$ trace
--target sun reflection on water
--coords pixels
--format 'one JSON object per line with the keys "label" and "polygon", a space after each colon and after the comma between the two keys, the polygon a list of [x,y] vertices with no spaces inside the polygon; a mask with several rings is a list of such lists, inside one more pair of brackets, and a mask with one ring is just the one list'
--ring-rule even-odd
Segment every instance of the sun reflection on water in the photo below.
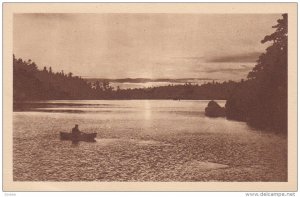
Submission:
{"label": "sun reflection on water", "polygon": [[151,102],[150,104],[149,100],[145,100],[144,103],[144,116],[145,120],[150,120],[152,117]]}

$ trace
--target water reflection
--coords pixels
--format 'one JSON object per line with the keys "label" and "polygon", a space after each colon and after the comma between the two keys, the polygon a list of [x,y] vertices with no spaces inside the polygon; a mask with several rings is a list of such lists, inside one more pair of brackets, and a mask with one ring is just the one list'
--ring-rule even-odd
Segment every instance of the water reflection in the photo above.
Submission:
{"label": "water reflection", "polygon": [[72,146],[70,147],[78,147],[79,145],[79,141],[75,140],[70,141],[72,142]]}
{"label": "water reflection", "polygon": [[144,111],[143,109],[144,113],[144,116],[145,120],[150,120],[151,118],[152,113],[151,112],[151,104],[149,100],[145,100],[144,103]]}
{"label": "water reflection", "polygon": [[[13,173],[14,181],[165,181],[202,181],[211,180],[240,181],[285,180],[286,170],[285,162],[286,154],[286,141],[272,135],[260,135],[242,122],[229,121],[224,118],[205,118],[203,113],[208,101],[139,100],[125,101],[51,101],[52,106],[44,106],[40,103],[39,108],[53,109],[48,112],[28,111],[14,112],[13,119]],[[92,133],[97,133],[97,143],[64,141],[60,141],[59,132],[69,132],[75,123],[79,124],[83,132]],[[220,164],[241,167],[222,171],[200,172],[195,173],[195,166],[204,161],[207,161]],[[85,113],[66,113],[61,111],[56,103],[64,103],[64,107],[85,111]],[[102,109],[93,113],[94,108]],[[220,101],[220,105],[224,105],[226,101]],[[94,107],[85,107],[81,105],[91,105]],[[253,164],[260,167],[248,167]],[[273,176],[266,177],[268,173]],[[226,178],[223,174],[229,174]],[[265,170],[265,166],[270,168]],[[248,176],[243,176],[242,172]]]}

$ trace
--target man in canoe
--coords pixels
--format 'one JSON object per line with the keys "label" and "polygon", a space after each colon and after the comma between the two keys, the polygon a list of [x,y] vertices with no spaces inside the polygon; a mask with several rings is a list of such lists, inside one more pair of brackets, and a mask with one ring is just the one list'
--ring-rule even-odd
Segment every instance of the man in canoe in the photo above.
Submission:
{"label": "man in canoe", "polygon": [[78,127],[78,123],[77,125],[76,123],[74,128],[72,128],[72,133],[75,138],[78,138],[81,132],[80,131]]}

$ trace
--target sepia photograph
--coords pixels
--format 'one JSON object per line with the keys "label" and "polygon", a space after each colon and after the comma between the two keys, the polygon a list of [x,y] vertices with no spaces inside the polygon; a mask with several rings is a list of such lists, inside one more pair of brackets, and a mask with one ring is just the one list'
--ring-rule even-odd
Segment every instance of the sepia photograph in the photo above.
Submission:
{"label": "sepia photograph", "polygon": [[[248,11],[228,11],[227,4],[211,4],[207,6],[224,5],[224,11],[203,12],[202,4],[196,4],[200,12],[167,11],[168,4],[155,5],[165,10],[152,11],[151,4],[138,5],[151,11],[135,10],[134,4],[127,4],[129,11],[119,10],[113,4],[110,11],[104,10],[105,4],[97,4],[93,10],[64,11],[46,4],[40,6],[53,9],[36,9],[33,4],[8,4],[7,10],[17,7],[15,12],[10,11],[10,50],[6,50],[7,66],[11,70],[10,81],[6,85],[11,87],[10,101],[11,105],[11,130],[7,129],[6,134],[11,141],[9,152],[11,159],[11,172],[7,171],[10,181],[16,183],[91,183],[96,184],[117,182],[124,183],[177,183],[180,190],[180,183],[204,183],[208,184],[223,183],[276,183],[285,185],[296,181],[295,177],[289,177],[290,165],[296,166],[296,156],[289,157],[290,150],[296,150],[295,140],[290,141],[290,136],[296,136],[296,122],[291,122],[290,106],[296,110],[296,102],[290,103],[290,97],[296,97],[295,89],[290,89],[292,84],[296,87],[295,76],[288,73],[296,71],[296,60],[288,58],[290,51],[296,52],[295,43],[289,46],[291,38],[296,41],[295,30],[291,30],[293,37],[290,37],[290,13],[294,19],[296,4],[270,4],[270,8],[283,7],[274,11],[258,12],[251,8],[268,9],[268,5],[252,4]],[[173,4],[177,10],[190,4]],[[200,186],[194,185],[194,190],[203,190]],[[34,8],[22,11],[21,7],[27,8]],[[237,6],[246,8],[242,3]],[[111,190],[103,188],[97,190]]]}

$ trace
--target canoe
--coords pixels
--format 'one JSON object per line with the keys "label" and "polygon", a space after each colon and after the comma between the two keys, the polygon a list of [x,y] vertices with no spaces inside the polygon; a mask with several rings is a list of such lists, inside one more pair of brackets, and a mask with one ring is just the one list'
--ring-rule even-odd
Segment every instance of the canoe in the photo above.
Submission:
{"label": "canoe", "polygon": [[81,133],[77,136],[74,135],[74,134],[67,132],[60,132],[60,139],[63,140],[80,141],[90,142],[94,142],[96,141],[95,139],[97,135],[97,133]]}

